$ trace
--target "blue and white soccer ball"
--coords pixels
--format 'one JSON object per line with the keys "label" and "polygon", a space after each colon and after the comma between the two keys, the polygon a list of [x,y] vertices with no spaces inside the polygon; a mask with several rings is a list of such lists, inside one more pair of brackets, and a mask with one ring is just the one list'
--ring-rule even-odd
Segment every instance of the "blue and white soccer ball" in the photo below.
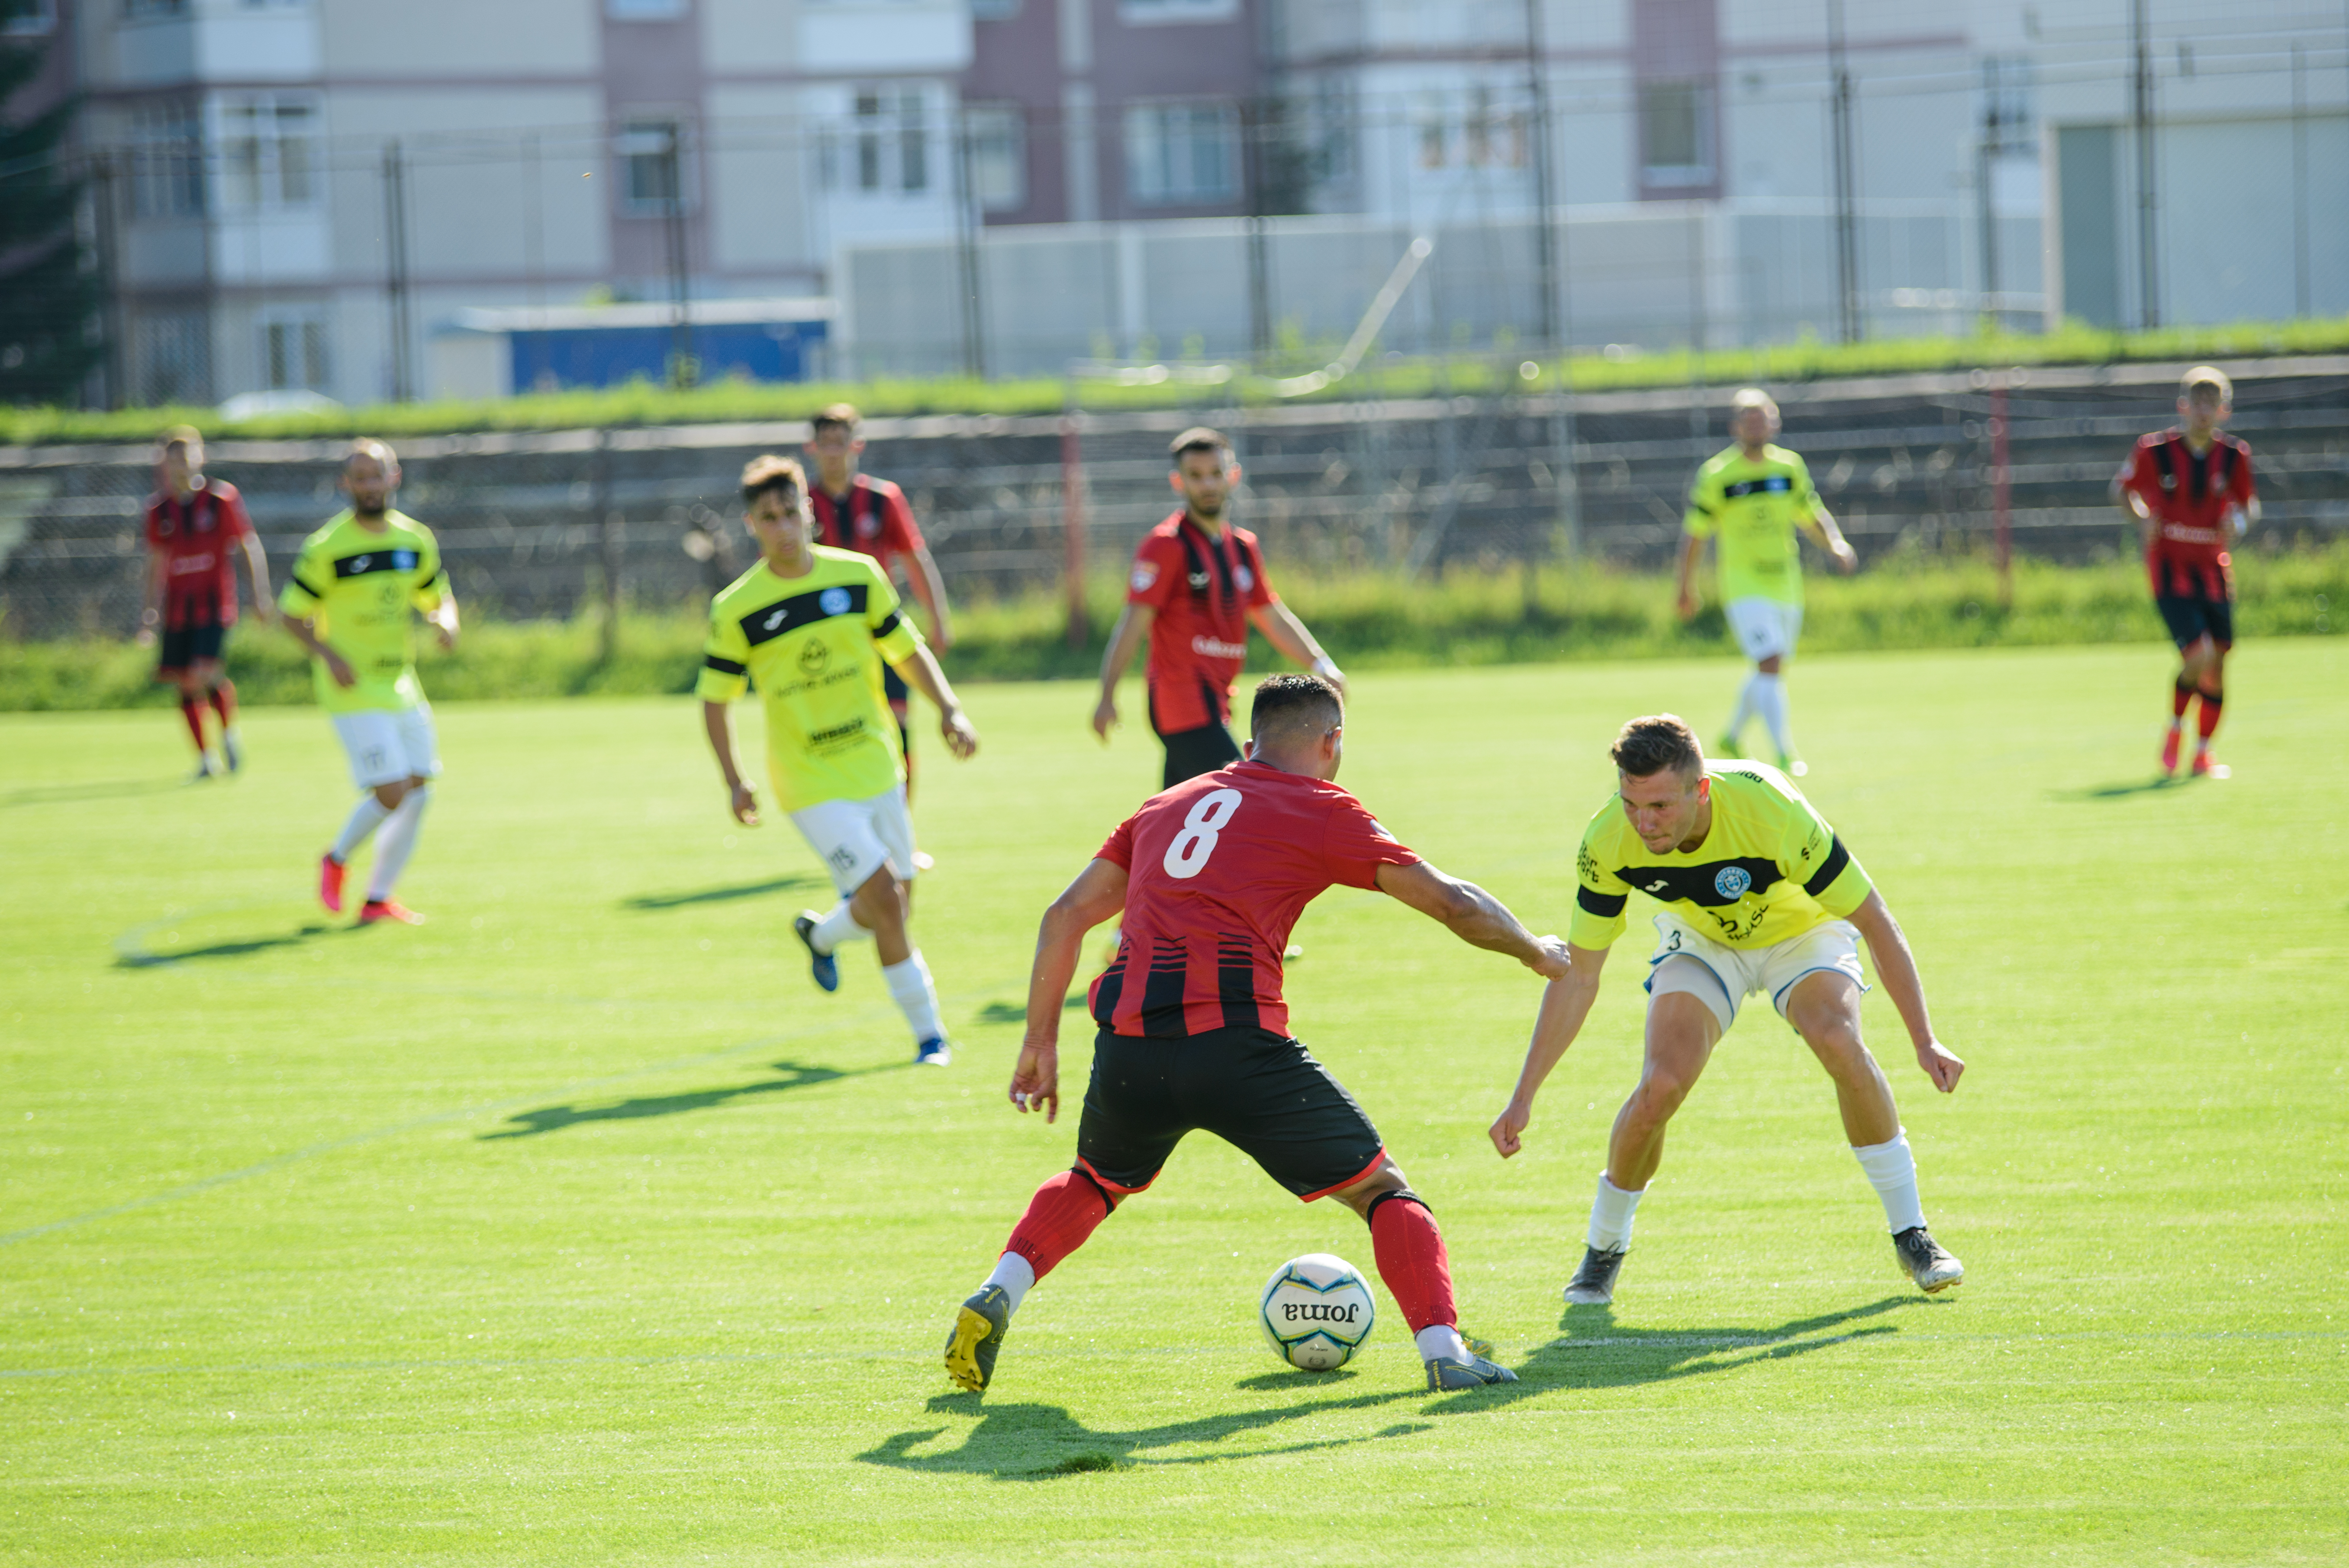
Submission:
{"label": "blue and white soccer ball", "polygon": [[1311,1371],[1327,1371],[1344,1366],[1369,1336],[1375,1319],[1375,1301],[1366,1279],[1350,1264],[1336,1255],[1316,1253],[1295,1258],[1275,1269],[1260,1297],[1260,1322],[1273,1352],[1290,1366]]}

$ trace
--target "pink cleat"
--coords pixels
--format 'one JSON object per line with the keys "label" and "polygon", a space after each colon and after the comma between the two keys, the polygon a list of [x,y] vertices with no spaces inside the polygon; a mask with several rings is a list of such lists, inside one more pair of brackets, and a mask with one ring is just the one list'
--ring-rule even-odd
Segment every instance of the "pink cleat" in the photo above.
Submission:
{"label": "pink cleat", "polygon": [[2193,758],[2190,769],[2192,777],[2223,779],[2230,777],[2230,768],[2211,757],[2207,748],[2198,748]]}
{"label": "pink cleat", "polygon": [[320,865],[319,899],[328,913],[340,913],[343,907],[343,888],[347,867],[329,854],[322,857]]}
{"label": "pink cleat", "polygon": [[367,925],[388,920],[410,925],[422,925],[426,917],[390,899],[366,901],[357,917],[357,924]]}
{"label": "pink cleat", "polygon": [[2160,765],[2164,774],[2174,774],[2178,765],[2181,738],[2180,729],[2174,727],[2168,730],[2160,754]]}

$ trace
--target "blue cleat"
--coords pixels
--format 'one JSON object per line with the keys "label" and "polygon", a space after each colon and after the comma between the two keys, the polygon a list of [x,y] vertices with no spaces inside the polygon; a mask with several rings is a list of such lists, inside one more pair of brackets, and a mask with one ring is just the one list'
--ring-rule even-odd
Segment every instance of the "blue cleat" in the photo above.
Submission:
{"label": "blue cleat", "polygon": [[839,975],[835,955],[818,953],[812,945],[812,934],[818,919],[813,912],[802,911],[793,921],[794,933],[807,949],[810,956],[812,978],[820,988],[828,993],[836,992],[839,985]]}
{"label": "blue cleat", "polygon": [[952,1047],[943,1037],[934,1037],[917,1043],[915,1060],[917,1065],[925,1065],[943,1068],[950,1065],[952,1060]]}

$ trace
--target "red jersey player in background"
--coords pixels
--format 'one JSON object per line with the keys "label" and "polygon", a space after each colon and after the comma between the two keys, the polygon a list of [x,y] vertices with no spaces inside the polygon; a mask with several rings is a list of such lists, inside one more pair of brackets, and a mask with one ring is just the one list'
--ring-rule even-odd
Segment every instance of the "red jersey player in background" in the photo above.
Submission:
{"label": "red jersey player in background", "polygon": [[1333,1195],[1369,1222],[1378,1272],[1413,1332],[1429,1388],[1461,1388],[1516,1380],[1461,1337],[1444,1242],[1435,1222],[1353,1098],[1289,1031],[1280,955],[1303,906],[1333,884],[1379,890],[1443,923],[1465,943],[1510,955],[1548,979],[1566,975],[1566,946],[1557,936],[1533,937],[1504,905],[1477,887],[1444,875],[1393,839],[1355,798],[1332,783],[1342,758],[1342,704],[1336,688],[1314,676],[1279,675],[1260,684],[1254,698],[1250,758],[1157,794],[1123,824],[1044,915],[1031,975],[1024,1043],[1009,1092],[1015,1108],[1058,1116],[1058,1026],[1086,931],[1123,910],[1119,959],[1092,984],[1091,1008],[1098,1031],[1072,1167],[1040,1186],[988,1278],[960,1308],[944,1356],[950,1378],[974,1393],[988,1387],[1010,1316],[1033,1284],[1079,1246],[1124,1199],[1149,1187],[1184,1135],[1203,1129],[1231,1142],[1303,1202]]}
{"label": "red jersey player in background", "polygon": [[1225,436],[1196,427],[1176,437],[1171,446],[1173,488],[1184,498],[1184,507],[1144,536],[1132,566],[1127,603],[1105,653],[1092,727],[1105,745],[1119,717],[1115,688],[1144,637],[1151,646],[1145,674],[1150,721],[1165,748],[1164,789],[1241,759],[1228,727],[1232,688],[1245,659],[1247,627],[1252,624],[1275,648],[1344,693],[1343,676],[1300,620],[1273,593],[1255,536],[1228,524],[1226,515],[1231,490],[1241,477]]}
{"label": "red jersey player in background", "polygon": [[208,700],[218,717],[221,758],[230,772],[241,767],[234,687],[224,673],[222,652],[225,635],[239,615],[233,556],[243,553],[254,593],[254,614],[266,622],[272,599],[265,556],[236,487],[204,476],[202,438],[193,428],[182,426],[166,431],[158,460],[158,490],[146,502],[142,531],[150,553],[150,572],[138,640],[143,645],[161,640],[156,678],[179,686],[181,711],[198,754],[197,779],[218,773],[205,738],[203,708]]}
{"label": "red jersey player in background", "polygon": [[2127,512],[2141,525],[2155,603],[2179,652],[2182,664],[2174,679],[2172,715],[2159,758],[2165,774],[2177,770],[2186,709],[2199,695],[2198,744],[2191,762],[2192,776],[2225,778],[2229,770],[2212,758],[2209,748],[2224,704],[2224,659],[2232,644],[2235,588],[2227,545],[2260,516],[2249,445],[2218,428],[2231,413],[2231,382],[2220,370],[2204,365],[2185,373],[2177,403],[2180,425],[2140,438],[2114,480],[2114,495]]}
{"label": "red jersey player in background", "polygon": [[[805,449],[813,462],[815,483],[809,497],[814,519],[813,543],[858,552],[879,562],[885,575],[896,575],[899,566],[914,598],[922,605],[932,625],[927,645],[942,656],[952,645],[949,609],[942,579],[899,485],[861,473],[859,460],[866,444],[857,434],[861,415],[852,404],[837,403],[822,409],[812,419],[812,438]],[[884,666],[884,692],[900,731],[908,803],[913,796],[915,767],[908,721],[910,689],[893,667]]]}

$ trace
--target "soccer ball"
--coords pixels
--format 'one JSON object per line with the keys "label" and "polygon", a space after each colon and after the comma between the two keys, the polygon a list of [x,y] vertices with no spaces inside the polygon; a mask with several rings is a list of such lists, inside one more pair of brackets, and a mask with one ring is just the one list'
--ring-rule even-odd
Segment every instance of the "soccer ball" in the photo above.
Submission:
{"label": "soccer ball", "polygon": [[1316,1253],[1294,1258],[1277,1268],[1262,1290],[1259,1320],[1274,1354],[1291,1366],[1309,1371],[1329,1371],[1346,1364],[1370,1334],[1375,1318],[1375,1302],[1366,1280],[1351,1264],[1335,1255]]}

